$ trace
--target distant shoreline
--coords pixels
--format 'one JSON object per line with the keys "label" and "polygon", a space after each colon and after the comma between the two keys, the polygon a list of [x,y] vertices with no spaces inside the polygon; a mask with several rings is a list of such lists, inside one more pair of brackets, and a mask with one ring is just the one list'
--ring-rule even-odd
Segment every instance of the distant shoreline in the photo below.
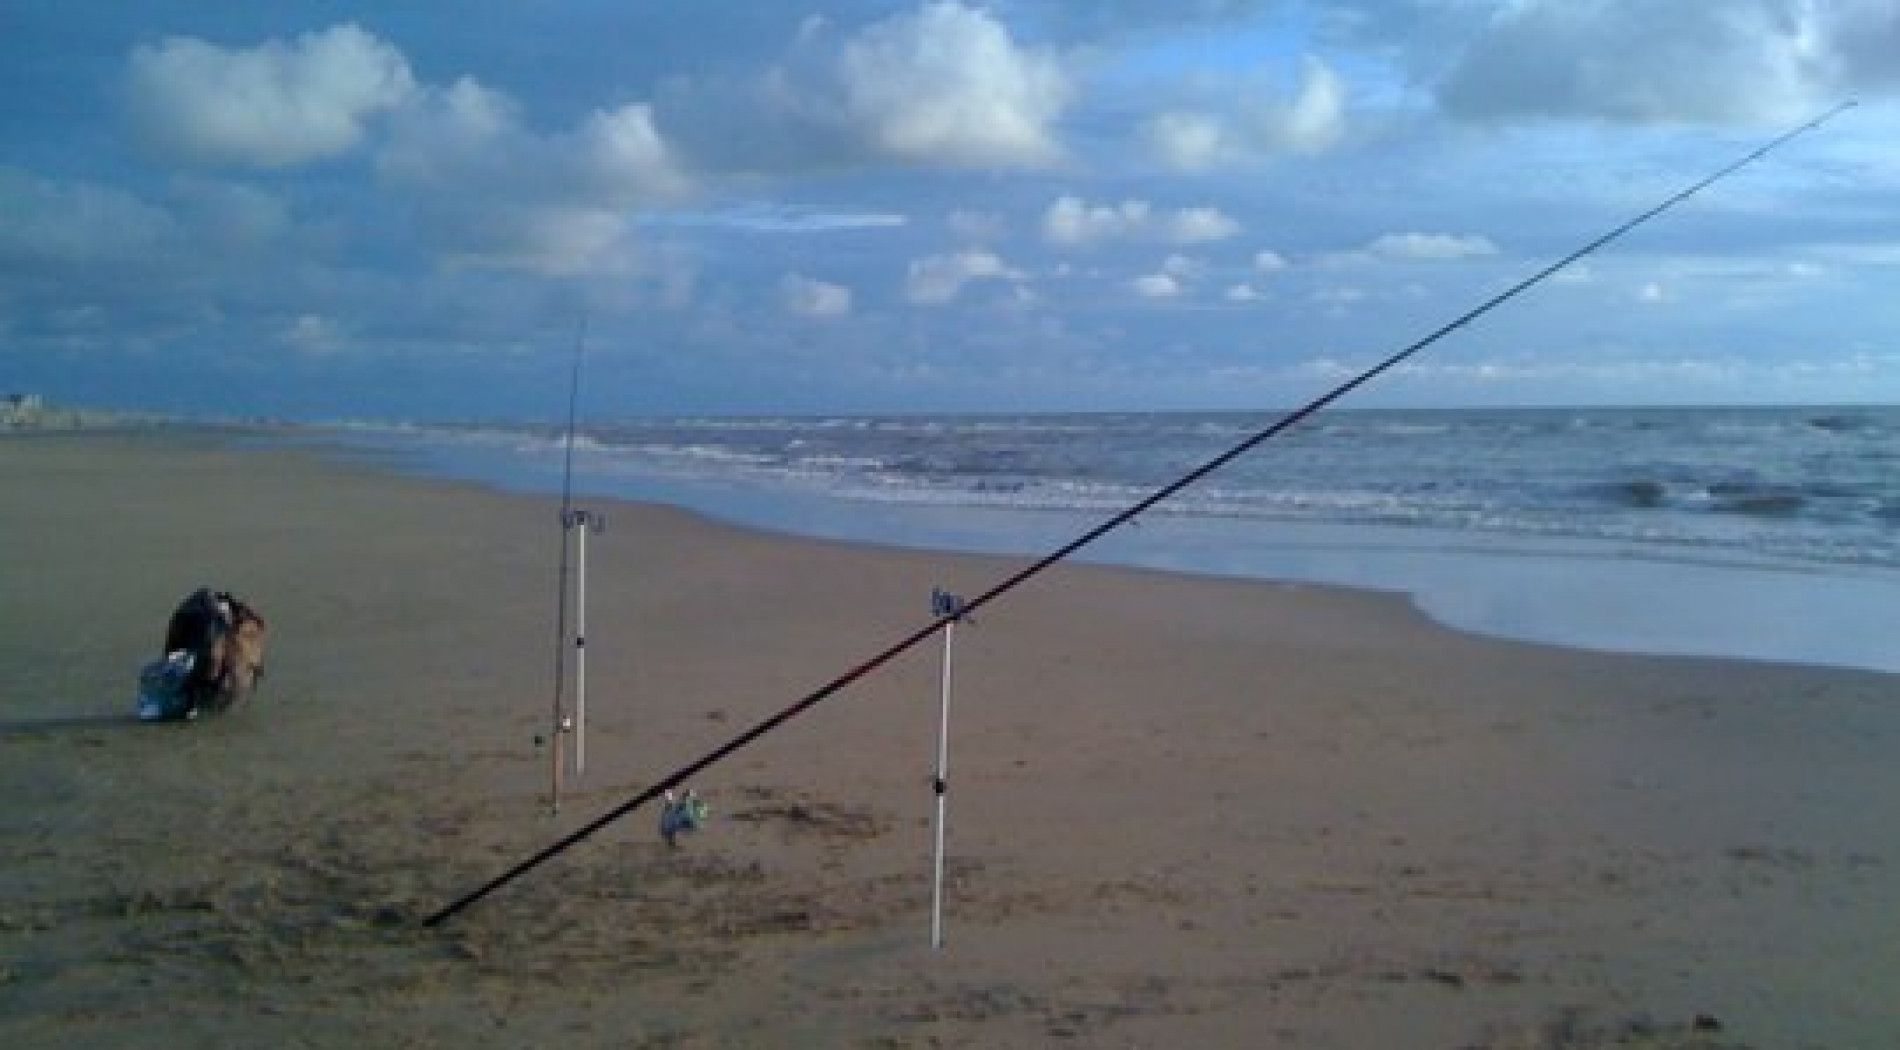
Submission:
{"label": "distant shoreline", "polygon": [[[555,416],[355,416],[324,411],[286,415],[224,415],[194,411],[173,412],[52,402],[40,399],[43,413],[89,424],[144,424],[210,428],[249,427],[321,430],[361,428],[467,429],[502,428],[564,433],[564,422]],[[1272,419],[1290,412],[1294,406],[1259,407],[1051,409],[1035,410],[986,410],[859,408],[849,410],[640,412],[624,415],[592,413],[582,427],[687,420],[730,421],[854,419],[858,420],[950,418],[987,419],[1032,415],[1082,418],[1136,415],[1179,416],[1212,415]],[[1446,405],[1371,405],[1349,402],[1329,407],[1318,419],[1342,415],[1401,413],[1440,413],[1647,412],[1780,410],[1823,413],[1900,410],[1900,401],[1802,402],[1697,402],[1674,404],[1554,403],[1450,406]],[[37,395],[0,393],[0,431],[8,418],[8,399]]]}
{"label": "distant shoreline", "polygon": [[163,414],[102,409],[49,403],[36,394],[0,394],[0,433],[65,432],[113,428],[199,425],[193,421]]}

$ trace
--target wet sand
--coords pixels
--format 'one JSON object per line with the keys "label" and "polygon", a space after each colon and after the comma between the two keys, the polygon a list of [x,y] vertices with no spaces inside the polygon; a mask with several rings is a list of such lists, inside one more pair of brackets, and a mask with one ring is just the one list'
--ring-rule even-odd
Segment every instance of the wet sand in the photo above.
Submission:
{"label": "wet sand", "polygon": [[[670,851],[638,812],[433,930],[419,919],[925,622],[932,585],[976,593],[1021,561],[884,550],[745,532],[664,507],[594,503],[609,525],[590,545],[588,768],[549,816],[546,751],[557,531],[551,501],[347,469],[305,452],[234,450],[210,435],[93,433],[0,438],[0,1045],[15,1046],[702,1046],[1875,1047],[1900,1041],[1900,678],[1771,664],[1606,655],[1480,639],[1437,628],[1396,595],[1062,566],[958,632],[945,950],[927,948],[938,647],[929,644],[699,777],[713,821]],[[131,723],[136,669],[155,655],[170,607],[200,583],[237,591],[271,622],[267,678],[253,706],[190,725]]]}

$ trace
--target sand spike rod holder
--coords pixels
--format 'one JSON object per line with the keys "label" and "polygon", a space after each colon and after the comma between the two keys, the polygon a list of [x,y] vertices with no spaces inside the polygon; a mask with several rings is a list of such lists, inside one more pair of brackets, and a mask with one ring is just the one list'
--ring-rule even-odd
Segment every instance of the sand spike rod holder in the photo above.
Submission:
{"label": "sand spike rod holder", "polygon": [[[587,535],[603,531],[605,521],[597,513],[573,507],[572,476],[581,375],[585,349],[586,315],[581,316],[572,367],[564,445],[560,516],[561,534],[557,592],[556,644],[549,740],[550,814],[559,812],[567,750],[564,740],[572,734],[574,773],[578,778],[585,766],[586,612]],[[572,716],[567,709],[566,672],[571,653],[574,670],[574,699]],[[570,634],[568,619],[570,599],[570,550],[574,553],[573,629]]]}
{"label": "sand spike rod holder", "polygon": [[584,772],[585,764],[587,621],[587,535],[604,531],[604,518],[598,514],[584,509],[573,509],[566,513],[564,527],[574,530],[576,558],[575,568],[573,654],[574,678],[573,733],[574,737],[573,758],[574,772],[577,778]]}
{"label": "sand spike rod holder", "polygon": [[[1273,437],[1288,430],[1439,341],[1677,205],[1722,178],[1754,162],[1790,140],[1817,127],[1855,104],[1850,101],[1775,137],[1530,274],[1261,429],[978,594],[961,607],[959,616],[971,614]],[[883,649],[722,744],[657,781],[428,916],[423,924],[434,927],[538,866],[846,688],[932,636],[947,623],[940,616],[892,642]]]}
{"label": "sand spike rod holder", "polygon": [[958,622],[968,622],[963,599],[940,588],[932,588],[932,615],[942,624],[943,646],[940,686],[940,715],[935,770],[932,782],[935,806],[931,942],[933,949],[942,949],[942,916],[947,808],[948,725],[952,682],[952,664],[955,629]]}

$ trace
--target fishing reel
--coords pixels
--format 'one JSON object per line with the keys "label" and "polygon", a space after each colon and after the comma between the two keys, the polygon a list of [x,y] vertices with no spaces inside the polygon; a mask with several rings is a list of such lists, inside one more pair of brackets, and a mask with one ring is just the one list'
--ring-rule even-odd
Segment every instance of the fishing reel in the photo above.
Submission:
{"label": "fishing reel", "polygon": [[[572,733],[575,727],[573,716],[563,716],[556,731],[556,735]],[[533,737],[533,745],[538,748],[546,745],[549,741],[548,734],[536,733]]]}
{"label": "fishing reel", "polygon": [[572,508],[561,511],[561,527],[569,530],[579,527],[584,527],[590,532],[597,535],[604,531],[605,520],[603,515],[586,509]]}
{"label": "fishing reel", "polygon": [[967,602],[961,597],[937,587],[933,587],[931,596],[932,606],[932,613],[936,618],[953,622],[974,623],[973,619],[966,614]]}

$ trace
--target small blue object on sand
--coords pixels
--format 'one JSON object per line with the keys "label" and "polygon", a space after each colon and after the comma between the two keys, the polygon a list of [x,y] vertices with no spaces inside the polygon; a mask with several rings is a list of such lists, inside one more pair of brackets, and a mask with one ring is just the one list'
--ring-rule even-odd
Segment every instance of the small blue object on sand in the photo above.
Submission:
{"label": "small blue object on sand", "polygon": [[195,664],[195,656],[187,650],[176,650],[145,665],[140,674],[137,702],[137,718],[142,721],[162,721],[194,718],[198,712],[188,696],[186,685]]}
{"label": "small blue object on sand", "polygon": [[676,838],[679,833],[697,830],[708,816],[708,806],[690,789],[686,789],[682,797],[676,798],[670,789],[665,793],[660,815],[659,831],[669,847],[677,846]]}

